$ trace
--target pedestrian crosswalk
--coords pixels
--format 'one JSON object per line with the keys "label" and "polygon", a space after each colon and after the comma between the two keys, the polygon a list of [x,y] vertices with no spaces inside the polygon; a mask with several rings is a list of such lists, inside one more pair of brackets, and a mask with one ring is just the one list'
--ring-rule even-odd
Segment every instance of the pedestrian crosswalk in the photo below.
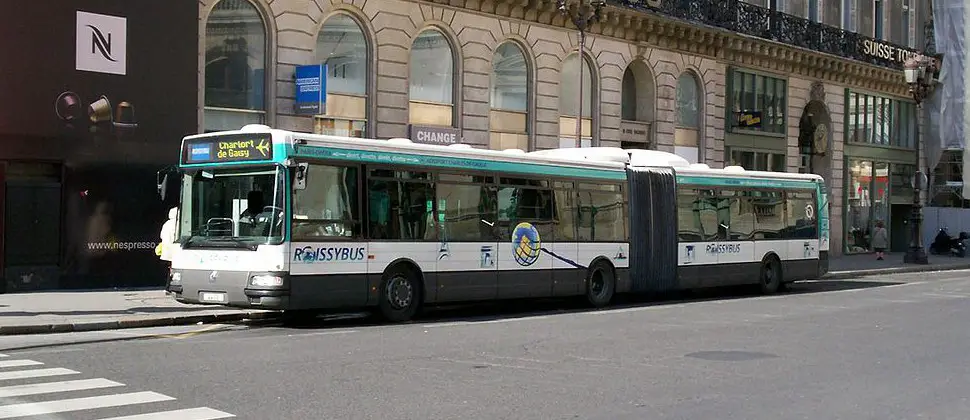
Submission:
{"label": "pedestrian crosswalk", "polygon": [[[0,420],[36,416],[63,415],[73,413],[85,413],[85,417],[97,414],[98,410],[105,410],[136,407],[138,413],[119,416],[99,417],[98,420],[212,420],[234,418],[233,414],[206,407],[181,409],[153,410],[151,404],[176,401],[174,397],[151,391],[124,390],[125,384],[104,378],[77,379],[82,372],[66,368],[48,367],[42,362],[26,359],[19,359],[0,353]],[[69,394],[80,392],[83,396]],[[99,395],[90,395],[93,391]]]}

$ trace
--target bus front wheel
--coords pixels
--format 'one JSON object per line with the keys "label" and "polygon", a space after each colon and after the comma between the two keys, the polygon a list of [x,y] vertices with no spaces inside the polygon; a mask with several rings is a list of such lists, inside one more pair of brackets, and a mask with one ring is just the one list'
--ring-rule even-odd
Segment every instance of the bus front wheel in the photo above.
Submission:
{"label": "bus front wheel", "polygon": [[589,268],[586,281],[586,296],[591,305],[597,308],[601,308],[609,305],[614,295],[616,284],[614,271],[611,265],[600,260]]}
{"label": "bus front wheel", "polygon": [[379,307],[382,316],[387,320],[393,322],[402,322],[410,320],[418,311],[421,300],[421,289],[419,283],[419,276],[408,267],[401,265],[389,269],[384,275],[381,286],[381,295]]}

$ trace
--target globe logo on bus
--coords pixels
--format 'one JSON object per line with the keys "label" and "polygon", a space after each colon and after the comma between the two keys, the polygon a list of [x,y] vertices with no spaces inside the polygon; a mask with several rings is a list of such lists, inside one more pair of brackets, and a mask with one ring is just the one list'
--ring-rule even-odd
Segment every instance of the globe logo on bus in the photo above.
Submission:
{"label": "globe logo on bus", "polygon": [[524,222],[518,224],[514,229],[511,236],[513,251],[513,256],[516,262],[522,266],[529,266],[535,263],[539,258],[541,251],[541,242],[539,234],[536,228],[529,223]]}

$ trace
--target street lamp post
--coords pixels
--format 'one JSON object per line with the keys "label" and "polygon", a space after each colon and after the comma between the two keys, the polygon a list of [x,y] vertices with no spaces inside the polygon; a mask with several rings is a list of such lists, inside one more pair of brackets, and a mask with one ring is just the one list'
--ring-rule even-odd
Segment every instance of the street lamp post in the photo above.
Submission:
{"label": "street lamp post", "polygon": [[[922,231],[922,205],[920,197],[921,190],[925,187],[927,177],[921,170],[920,144],[922,137],[917,129],[916,156],[916,170],[913,176],[912,184],[913,188],[913,207],[910,219],[911,231],[910,246],[904,257],[904,263],[919,264],[928,264],[928,258],[923,244]],[[931,92],[933,77],[936,71],[936,63],[934,59],[922,55],[908,58],[904,64],[905,78],[917,106],[917,110],[921,110],[921,103]],[[920,114],[916,114],[917,122]]]}
{"label": "street lamp post", "polygon": [[582,148],[582,119],[583,97],[583,70],[585,62],[584,48],[586,35],[586,31],[592,24],[600,19],[602,10],[606,3],[606,0],[578,0],[574,3],[568,0],[557,0],[557,7],[560,12],[568,18],[579,31],[579,82],[578,86],[579,100],[576,118],[576,148]]}

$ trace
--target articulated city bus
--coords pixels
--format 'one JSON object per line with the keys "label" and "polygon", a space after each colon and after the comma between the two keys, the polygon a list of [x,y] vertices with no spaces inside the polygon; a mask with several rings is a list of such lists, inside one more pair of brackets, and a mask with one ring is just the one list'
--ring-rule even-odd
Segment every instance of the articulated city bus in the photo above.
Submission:
{"label": "articulated city bus", "polygon": [[829,242],[827,192],[821,176],[747,171],[737,167],[710,169],[665,152],[611,148],[562,149],[536,152],[480,150],[464,145],[424,145],[404,139],[377,140],[306,134],[250,125],[237,130],[184,137],[179,165],[182,176],[178,248],[173,257],[170,290],[179,302],[279,310],[297,315],[355,308],[376,308],[387,320],[408,321],[422,305],[502,299],[583,296],[596,308],[608,305],[616,293],[637,293],[749,284],[769,294],[794,281],[817,278],[827,271]]}

